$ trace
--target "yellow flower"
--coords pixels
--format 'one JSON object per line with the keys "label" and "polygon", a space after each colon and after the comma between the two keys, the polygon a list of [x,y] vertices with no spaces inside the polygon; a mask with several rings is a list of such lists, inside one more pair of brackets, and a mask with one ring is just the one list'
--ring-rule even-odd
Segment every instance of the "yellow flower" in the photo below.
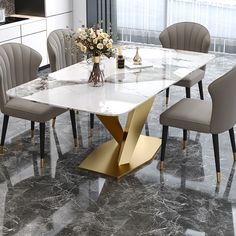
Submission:
{"label": "yellow flower", "polygon": [[106,47],[109,49],[113,48],[112,47],[112,43],[110,41],[107,45],[106,43]]}

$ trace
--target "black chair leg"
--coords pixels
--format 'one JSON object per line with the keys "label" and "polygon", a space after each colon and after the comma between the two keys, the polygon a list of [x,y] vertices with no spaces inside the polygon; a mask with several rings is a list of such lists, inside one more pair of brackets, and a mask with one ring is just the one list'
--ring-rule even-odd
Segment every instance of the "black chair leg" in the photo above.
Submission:
{"label": "black chair leg", "polygon": [[186,87],[185,86],[186,94],[186,98],[191,98],[191,92],[190,88]]}
{"label": "black chair leg", "polygon": [[92,113],[90,113],[90,129],[93,129],[94,127],[94,114]]}
{"label": "black chair leg", "polygon": [[187,130],[185,129],[183,129],[183,149],[187,148],[186,147],[187,137]]}
{"label": "black chair leg", "polygon": [[31,138],[35,137],[34,136],[35,122],[33,121],[31,121]]}
{"label": "black chair leg", "polygon": [[1,141],[0,150],[0,154],[3,154],[4,150],[4,146],[5,140],[7,129],[9,118],[9,116],[8,115],[4,115],[3,122],[2,130]]}
{"label": "black chair leg", "polygon": [[45,147],[45,123],[40,123],[40,159],[41,157],[40,163],[40,167],[42,168],[44,167],[44,163],[45,149],[44,151]]}
{"label": "black chair leg", "polygon": [[198,82],[199,92],[201,101],[202,100],[204,100],[203,89],[202,80]]}
{"label": "black chair leg", "polygon": [[215,159],[216,173],[217,179],[217,183],[220,183],[221,176],[220,175],[220,164],[219,149],[219,145],[218,134],[212,134],[213,141],[214,151]]}
{"label": "black chair leg", "polygon": [[229,131],[231,143],[232,150],[234,157],[234,161],[236,161],[236,148],[235,141],[234,128],[231,128]]}
{"label": "black chair leg", "polygon": [[161,157],[160,166],[160,170],[163,170],[164,164],[165,152],[166,148],[166,144],[168,133],[168,126],[163,126],[162,134],[162,138],[161,153]]}
{"label": "black chair leg", "polygon": [[73,134],[74,140],[74,144],[76,148],[77,145],[77,133],[76,124],[75,115],[75,111],[74,110],[70,110],[70,115],[72,127]]}
{"label": "black chair leg", "polygon": [[169,99],[169,88],[167,88],[166,91],[166,105],[168,105]]}

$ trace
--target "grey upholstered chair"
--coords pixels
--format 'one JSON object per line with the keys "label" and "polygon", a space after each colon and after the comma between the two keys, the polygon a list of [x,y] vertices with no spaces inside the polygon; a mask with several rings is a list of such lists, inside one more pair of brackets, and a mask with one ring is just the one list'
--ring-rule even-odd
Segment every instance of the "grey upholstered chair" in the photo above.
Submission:
{"label": "grey upholstered chair", "polygon": [[[49,37],[48,35],[47,46],[48,52],[51,70],[53,72],[54,72],[61,69],[79,62],[83,60],[83,55],[79,50],[75,50],[75,47],[72,32],[68,29],[59,29],[50,33]],[[90,114],[90,128],[93,129],[94,125],[94,114]],[[71,41],[70,39],[71,36]]]}
{"label": "grey upholstered chair", "polygon": [[214,149],[217,178],[217,182],[220,182],[220,166],[219,149],[218,134],[228,130],[230,135],[231,143],[234,157],[234,161],[236,161],[236,151],[234,133],[233,127],[236,122],[236,95],[235,91],[236,85],[236,67],[235,67],[227,73],[210,84],[208,88],[212,101],[204,101],[186,98],[180,101],[165,111],[160,116],[160,122],[163,126],[160,169],[162,170],[165,153],[166,143],[168,132],[168,127],[170,126],[183,129],[183,139],[185,144],[187,137],[187,130],[191,130],[199,132],[208,133],[212,134]]}
{"label": "grey upholstered chair", "polygon": [[[40,122],[40,145],[41,167],[43,166],[44,160],[45,127],[45,122],[63,113],[68,110],[34,102],[24,99],[18,97],[10,98],[6,93],[7,90],[32,80],[36,78],[39,66],[42,60],[41,55],[36,51],[27,46],[21,44],[15,43],[8,43],[0,46],[0,107],[1,111],[4,115],[2,131],[1,142],[1,151],[3,154],[3,150],[7,128],[8,124],[9,116],[25,119],[31,121],[31,130],[34,130],[34,122]],[[73,126],[75,123],[75,118],[72,122]]]}
{"label": "grey upholstered chair", "polygon": [[[210,35],[207,29],[203,26],[197,23],[189,22],[181,22],[172,25],[168,27],[163,31],[161,33],[159,37],[161,43],[164,48],[169,48],[173,49],[193,51],[207,53],[210,45]],[[201,101],[204,99],[202,84],[202,79],[204,78],[205,70],[205,66],[196,70],[174,85],[185,87],[186,89],[186,97],[189,98],[191,97],[191,93],[190,88],[197,83],[198,83]],[[168,104],[169,96],[169,87],[166,91],[166,104]]]}

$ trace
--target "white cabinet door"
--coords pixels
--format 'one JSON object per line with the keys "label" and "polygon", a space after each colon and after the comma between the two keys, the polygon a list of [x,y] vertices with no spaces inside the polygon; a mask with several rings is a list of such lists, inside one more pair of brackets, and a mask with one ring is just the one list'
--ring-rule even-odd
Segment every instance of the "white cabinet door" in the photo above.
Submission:
{"label": "white cabinet door", "polygon": [[72,0],[45,0],[45,15],[46,17],[51,16],[68,12],[72,11],[72,7],[73,5]]}
{"label": "white cabinet door", "polygon": [[82,26],[82,25],[86,26],[87,17],[86,10],[86,0],[73,0],[73,25],[74,29],[76,29]]}
{"label": "white cabinet door", "polygon": [[48,35],[53,31],[57,29],[64,29],[68,27],[71,29],[72,29],[73,22],[72,24],[73,19],[72,12],[71,13],[67,13],[55,16],[49,17],[47,19],[47,35]]}
{"label": "white cabinet door", "polygon": [[26,45],[34,49],[39,52],[42,56],[42,62],[40,66],[43,66],[48,64],[47,48],[46,46],[47,40],[47,36],[46,31],[41,32],[37,33],[22,37],[22,44]]}
{"label": "white cabinet door", "polygon": [[0,45],[7,43],[21,43],[21,38],[15,38],[17,39],[7,40],[9,41],[0,42]]}
{"label": "white cabinet door", "polygon": [[4,28],[2,29],[1,27],[0,32],[0,42],[9,40],[13,39],[18,38],[21,36],[20,26],[15,26],[13,27]]}

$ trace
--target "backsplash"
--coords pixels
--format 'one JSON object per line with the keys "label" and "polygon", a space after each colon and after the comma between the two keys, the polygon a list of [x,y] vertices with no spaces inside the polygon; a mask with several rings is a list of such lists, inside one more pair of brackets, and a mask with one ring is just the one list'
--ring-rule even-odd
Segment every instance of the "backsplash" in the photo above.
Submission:
{"label": "backsplash", "polygon": [[5,8],[5,14],[7,15],[14,14],[15,12],[14,0],[0,0],[0,8]]}

